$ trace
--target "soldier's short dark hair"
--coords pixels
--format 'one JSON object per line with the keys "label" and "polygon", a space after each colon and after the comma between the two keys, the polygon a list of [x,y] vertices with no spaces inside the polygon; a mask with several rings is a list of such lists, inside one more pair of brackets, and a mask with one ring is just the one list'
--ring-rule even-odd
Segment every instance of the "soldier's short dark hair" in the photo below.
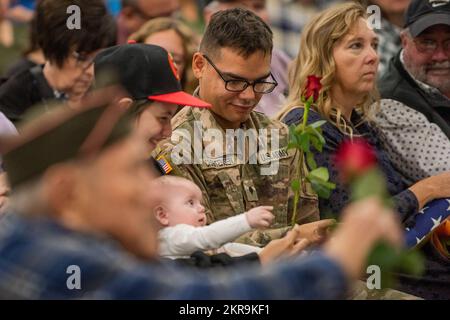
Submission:
{"label": "soldier's short dark hair", "polygon": [[251,11],[241,8],[235,8],[217,12],[213,15],[202,39],[200,46],[200,51],[207,54],[212,55],[216,54],[219,49],[226,47],[236,50],[242,57],[247,57],[256,52],[261,50],[265,54],[271,54],[273,46],[272,38],[273,34],[268,25],[259,17]]}
{"label": "soldier's short dark hair", "polygon": [[[72,50],[82,53],[90,53],[102,48],[115,44],[117,32],[116,26],[113,18],[108,12],[103,0],[40,0],[37,4],[35,14],[35,25],[37,33],[37,41],[39,46],[42,50],[46,59],[61,66]],[[72,13],[67,13],[67,8],[72,5],[76,5],[80,8],[81,18],[81,29],[68,29],[67,22]]]}

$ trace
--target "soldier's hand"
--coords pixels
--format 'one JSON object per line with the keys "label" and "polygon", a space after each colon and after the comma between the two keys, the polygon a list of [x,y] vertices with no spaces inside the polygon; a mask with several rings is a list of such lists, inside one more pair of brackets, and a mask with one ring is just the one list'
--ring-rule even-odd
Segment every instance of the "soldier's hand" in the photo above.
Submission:
{"label": "soldier's hand", "polygon": [[265,264],[279,259],[283,257],[287,257],[297,255],[309,246],[310,242],[306,239],[300,239],[297,230],[294,229],[290,231],[282,238],[270,241],[263,249],[259,254],[261,264]]}
{"label": "soldier's hand", "polygon": [[336,223],[336,219],[325,219],[309,223],[295,226],[294,229],[296,229],[298,233],[300,238],[308,239],[310,243],[315,244],[323,242],[327,237],[330,231],[330,228]]}
{"label": "soldier's hand", "polygon": [[270,212],[274,209],[273,208],[272,206],[261,206],[253,208],[245,213],[247,220],[249,224],[252,228],[262,229],[267,228],[271,225],[274,218],[274,215]]}

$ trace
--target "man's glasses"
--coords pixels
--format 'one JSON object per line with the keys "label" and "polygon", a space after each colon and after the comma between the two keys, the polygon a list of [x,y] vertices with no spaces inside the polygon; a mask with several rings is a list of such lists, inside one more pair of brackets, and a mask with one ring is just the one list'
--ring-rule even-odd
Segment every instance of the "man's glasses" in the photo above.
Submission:
{"label": "man's glasses", "polygon": [[[433,54],[431,53],[435,53],[439,46],[439,43],[433,40],[417,38],[413,40],[418,51],[422,53]],[[450,54],[450,40],[446,40],[442,45],[443,46],[443,50],[448,54]]]}
{"label": "man's glasses", "polygon": [[274,81],[257,80],[252,82],[243,79],[241,80],[234,79],[230,80],[225,79],[222,73],[215,65],[210,58],[203,54],[204,57],[208,62],[215,70],[220,77],[221,77],[225,84],[225,89],[232,92],[241,92],[247,89],[247,87],[251,85],[255,93],[266,94],[272,92],[278,84],[271,72],[270,75]]}

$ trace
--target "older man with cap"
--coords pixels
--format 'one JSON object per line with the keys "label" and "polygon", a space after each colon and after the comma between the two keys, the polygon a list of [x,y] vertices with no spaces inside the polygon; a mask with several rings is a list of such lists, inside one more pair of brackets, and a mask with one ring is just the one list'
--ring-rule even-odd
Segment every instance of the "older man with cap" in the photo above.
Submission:
{"label": "older man with cap", "polygon": [[146,147],[132,135],[129,113],[118,104],[109,102],[118,99],[112,90],[104,89],[83,102],[84,107],[77,111],[61,108],[37,118],[21,129],[18,137],[1,139],[0,144],[12,189],[10,212],[0,222],[0,298],[46,299],[50,298],[155,299],[253,299],[338,298],[343,296],[347,287],[347,279],[357,277],[361,271],[368,250],[380,237],[400,244],[400,231],[393,214],[380,214],[383,205],[371,199],[348,208],[345,222],[336,232],[334,241],[327,243],[322,252],[308,257],[290,260],[263,271],[254,266],[247,266],[228,275],[225,271],[197,272],[153,261],[157,247],[152,216],[149,210],[147,181],[151,180],[152,174],[143,151]]}
{"label": "older man with cap", "polygon": [[[380,80],[379,85],[382,97],[381,110],[376,116],[376,123],[382,137],[382,141],[398,171],[402,173],[406,181],[410,183],[450,170],[450,0],[413,0],[408,8],[405,19],[405,29],[401,32],[402,50],[391,61],[387,72]],[[419,279],[401,279],[400,290],[428,299],[447,299],[450,295],[450,278],[449,269],[450,257],[444,245],[440,245],[439,235],[435,232],[423,249],[426,255],[426,274]],[[442,217],[438,217],[432,224],[440,224]],[[441,187],[435,184],[435,190]]]}
{"label": "older man with cap", "polygon": [[408,8],[405,19],[406,23],[405,28],[401,34],[402,45],[403,49],[391,61],[387,73],[380,79],[379,86],[382,98],[381,103],[381,111],[376,117],[377,126],[384,137],[383,141],[398,171],[402,173],[407,181],[412,183],[442,172],[450,170],[450,12],[450,0],[413,0]]}

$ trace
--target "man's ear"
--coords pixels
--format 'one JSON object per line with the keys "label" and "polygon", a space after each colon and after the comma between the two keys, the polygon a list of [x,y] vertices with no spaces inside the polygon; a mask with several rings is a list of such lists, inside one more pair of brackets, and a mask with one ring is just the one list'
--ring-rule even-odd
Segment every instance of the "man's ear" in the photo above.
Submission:
{"label": "man's ear", "polygon": [[167,211],[162,205],[157,205],[159,206],[155,207],[153,211],[157,220],[163,227],[167,227],[169,224],[168,212]]}
{"label": "man's ear", "polygon": [[74,200],[74,191],[76,187],[77,178],[77,171],[72,164],[56,164],[47,169],[42,178],[44,186],[45,197],[47,198],[51,211],[56,213],[59,215],[66,211],[71,205]]}
{"label": "man's ear", "polygon": [[403,48],[405,49],[408,45],[409,36],[406,31],[402,31],[400,34],[400,36],[402,47]]}
{"label": "man's ear", "polygon": [[193,55],[192,68],[195,78],[199,79],[201,78],[203,73],[206,66],[206,61],[202,54],[199,52],[197,52]]}
{"label": "man's ear", "polygon": [[129,109],[129,108],[133,102],[133,100],[132,99],[128,97],[124,97],[119,100],[118,103],[120,109],[123,110]]}

